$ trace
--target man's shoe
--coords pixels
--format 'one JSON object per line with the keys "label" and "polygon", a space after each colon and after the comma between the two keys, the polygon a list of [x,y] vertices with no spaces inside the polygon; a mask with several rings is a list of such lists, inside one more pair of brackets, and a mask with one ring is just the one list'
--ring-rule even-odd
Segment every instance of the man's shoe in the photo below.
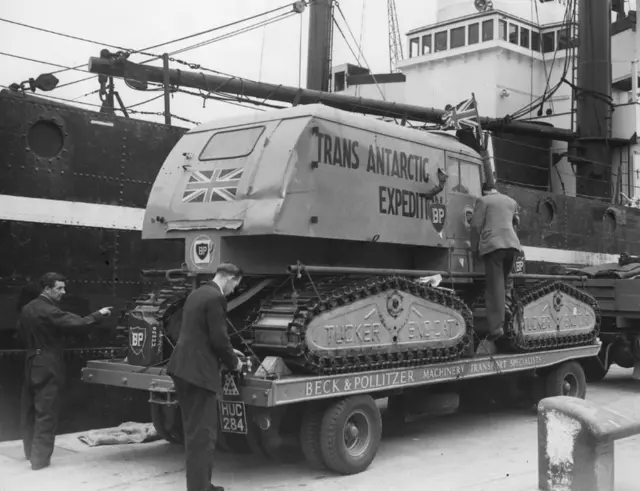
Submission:
{"label": "man's shoe", "polygon": [[500,328],[496,330],[487,335],[486,339],[489,341],[494,341],[498,339],[504,335],[504,329]]}
{"label": "man's shoe", "polygon": [[220,486],[218,486],[211,484],[209,489],[207,490],[210,491],[224,491],[224,487]]}
{"label": "man's shoe", "polygon": [[50,461],[45,461],[47,462],[32,462],[31,466],[32,470],[40,470],[50,466]]}

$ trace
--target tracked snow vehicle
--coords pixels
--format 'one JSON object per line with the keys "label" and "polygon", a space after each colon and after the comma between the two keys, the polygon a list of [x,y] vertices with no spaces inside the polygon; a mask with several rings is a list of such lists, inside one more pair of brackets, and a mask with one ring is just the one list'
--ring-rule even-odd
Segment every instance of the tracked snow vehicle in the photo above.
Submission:
{"label": "tracked snow vehicle", "polygon": [[[309,105],[201,125],[185,134],[168,156],[152,188],[144,218],[143,239],[185,239],[185,263],[181,269],[166,272],[170,287],[142,299],[128,316],[130,347],[127,362],[91,362],[83,373],[84,381],[151,390],[156,425],[167,440],[180,440],[180,429],[164,420],[160,408],[175,408],[170,379],[160,369],[179,334],[181,305],[187,294],[203,280],[210,278],[221,261],[230,261],[244,268],[243,286],[229,302],[230,332],[235,346],[254,358],[258,368],[238,384],[228,377],[225,393],[233,401],[221,409],[223,433],[246,433],[252,447],[272,447],[278,439],[264,437],[302,415],[303,453],[341,473],[359,472],[370,464],[379,440],[379,415],[371,397],[361,395],[342,406],[315,406],[283,416],[295,404],[318,400],[334,403],[346,394],[392,395],[435,383],[446,383],[450,394],[462,379],[508,372],[541,371],[547,375],[546,393],[584,396],[584,374],[573,359],[597,355],[600,315],[596,300],[569,284],[578,278],[520,274],[509,304],[507,334],[489,357],[478,352],[484,332],[483,274],[469,247],[469,226],[475,199],[479,196],[485,172],[481,156],[451,136],[414,130],[319,105]],[[337,453],[328,442],[320,453],[322,434],[338,434],[329,415],[347,411],[363,412],[368,430],[373,432],[366,451]],[[443,288],[423,278],[440,274],[451,288]],[[258,427],[265,431],[260,443],[254,438]],[[248,431],[244,403],[250,406]],[[571,389],[567,376],[579,385]],[[356,423],[349,435],[357,437]]]}
{"label": "tracked snow vehicle", "polygon": [[[254,293],[261,305],[242,312],[245,335],[255,354],[280,356],[295,370],[311,373],[349,372],[393,365],[416,365],[459,358],[472,338],[479,283],[458,286],[456,293],[420,284],[403,275],[370,275],[364,269],[447,271],[460,275],[478,270],[468,244],[468,228],[474,202],[480,194],[484,171],[481,157],[452,137],[417,131],[314,104],[200,127],[187,133],[167,158],[151,193],[144,221],[143,239],[185,238],[186,275],[207,277],[221,260],[240,264],[251,281],[276,280],[295,264],[329,267],[324,274],[300,274],[298,280]],[[555,282],[520,288],[509,311],[522,313],[522,322],[511,316],[507,349],[525,351],[590,343],[598,334],[598,321],[596,301],[567,284]],[[482,311],[476,308],[476,333],[482,336]]]}

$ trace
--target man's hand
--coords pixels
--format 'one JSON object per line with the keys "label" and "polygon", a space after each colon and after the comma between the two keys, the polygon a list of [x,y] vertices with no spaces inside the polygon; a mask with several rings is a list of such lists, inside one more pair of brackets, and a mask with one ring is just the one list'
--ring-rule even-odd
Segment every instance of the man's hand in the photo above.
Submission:
{"label": "man's hand", "polygon": [[238,362],[235,368],[236,373],[237,372],[241,372],[243,368],[243,361],[239,358],[238,357]]}
{"label": "man's hand", "polygon": [[105,307],[101,309],[98,311],[101,315],[106,316],[110,316],[111,314],[112,306],[108,306],[110,307]]}

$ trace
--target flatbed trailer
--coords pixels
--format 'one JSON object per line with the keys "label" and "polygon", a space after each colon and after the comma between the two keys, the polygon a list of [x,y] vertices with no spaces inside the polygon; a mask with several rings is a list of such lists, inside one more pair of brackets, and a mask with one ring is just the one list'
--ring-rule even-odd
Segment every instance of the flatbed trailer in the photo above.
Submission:
{"label": "flatbed trailer", "polygon": [[[224,386],[219,413],[222,445],[232,447],[243,438],[251,450],[273,455],[276,445],[288,435],[299,442],[307,461],[314,467],[325,467],[342,474],[352,474],[364,471],[374,459],[380,442],[382,427],[381,414],[374,400],[389,397],[390,402],[403,401],[403,410],[409,410],[408,404],[422,405],[432,400],[441,401],[444,394],[455,394],[459,403],[461,384],[478,379],[509,376],[534,381],[538,390],[532,391],[533,403],[543,397],[566,395],[584,398],[586,391],[586,378],[578,360],[592,358],[600,352],[601,342],[596,340],[592,344],[561,349],[517,354],[483,354],[448,362],[412,367],[399,367],[380,370],[328,375],[308,376],[291,374],[278,357],[267,357],[255,371],[239,377],[223,372]],[[149,391],[153,422],[160,435],[169,441],[180,442],[182,433],[173,384],[164,367],[145,367],[130,365],[123,359],[108,361],[90,361],[82,371],[82,380],[86,382]]]}

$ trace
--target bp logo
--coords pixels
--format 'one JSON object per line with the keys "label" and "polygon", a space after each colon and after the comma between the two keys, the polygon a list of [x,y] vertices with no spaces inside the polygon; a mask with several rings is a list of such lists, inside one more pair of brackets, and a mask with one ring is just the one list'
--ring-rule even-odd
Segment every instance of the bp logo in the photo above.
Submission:
{"label": "bp logo", "polygon": [[213,258],[214,245],[212,240],[206,236],[199,236],[193,241],[192,248],[192,258],[195,265],[199,267],[208,265],[212,262]]}
{"label": "bp logo", "polygon": [[523,253],[519,253],[517,257],[515,258],[512,269],[512,273],[515,274],[521,274],[525,273],[525,257]]}
{"label": "bp logo", "polygon": [[146,338],[146,330],[142,328],[138,327],[129,327],[129,345],[132,352],[137,355],[141,354],[144,347],[145,342]]}
{"label": "bp logo", "polygon": [[436,232],[440,233],[443,229],[445,224],[446,218],[446,205],[439,203],[431,203],[431,220]]}

